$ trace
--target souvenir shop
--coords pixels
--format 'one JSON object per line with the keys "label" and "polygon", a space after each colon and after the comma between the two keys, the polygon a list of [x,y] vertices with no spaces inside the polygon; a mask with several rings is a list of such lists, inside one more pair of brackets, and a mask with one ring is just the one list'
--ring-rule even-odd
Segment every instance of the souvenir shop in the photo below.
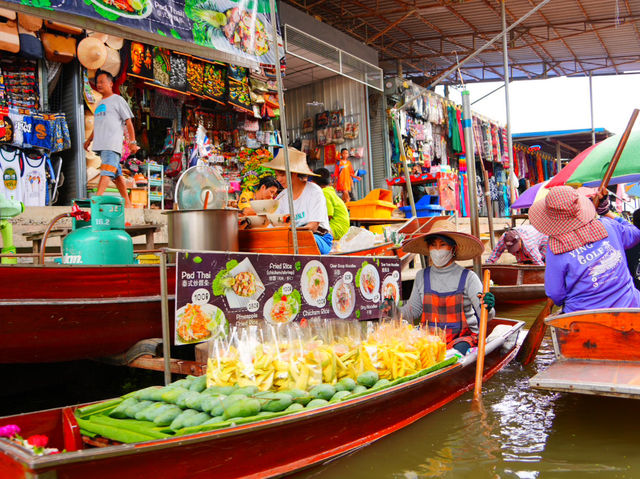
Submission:
{"label": "souvenir shop", "polygon": [[[126,137],[121,161],[135,207],[171,208],[175,183],[182,172],[199,160],[220,166],[234,193],[255,186],[264,172],[256,170],[260,163],[272,159],[273,148],[281,144],[275,126],[280,113],[274,70],[266,68],[252,69],[211,61],[156,46],[130,41],[123,42],[115,61],[108,61],[114,49],[101,41],[109,41],[109,36],[94,35],[91,48],[96,50],[94,64],[87,58],[78,58],[84,67],[85,133],[87,139],[92,131],[94,109],[100,97],[92,82],[96,68],[107,70],[115,76],[114,88],[127,101],[134,115],[133,124],[140,149],[134,156],[128,151]],[[91,151],[87,155],[87,175],[89,196],[96,191],[99,175],[100,158]],[[106,193],[118,194],[114,184]],[[103,57],[108,59],[100,66]]]}
{"label": "souvenir shop", "polygon": [[[71,139],[65,115],[60,109],[58,94],[61,88],[61,63],[46,59],[44,45],[48,37],[56,37],[65,26],[54,22],[44,22],[40,18],[0,8],[0,177],[0,194],[7,199],[23,202],[27,207],[53,205],[57,200],[57,191],[61,176],[62,153],[70,148]],[[42,31],[42,42],[38,35]]]}
{"label": "souvenir shop", "polygon": [[[401,102],[419,95],[410,108],[398,112],[397,121],[389,117],[389,138],[391,146],[391,177],[387,179],[387,184],[394,189],[394,202],[409,207],[405,187],[405,180],[398,139],[401,138],[408,164],[418,216],[432,216],[455,213],[459,216],[469,216],[467,158],[462,125],[462,107],[432,91],[405,82],[407,86],[402,92]],[[490,193],[494,208],[494,216],[508,216],[510,200],[506,166],[508,162],[506,128],[496,122],[473,113],[473,120],[477,189],[481,216],[488,214],[484,200],[483,171],[488,172]]]}

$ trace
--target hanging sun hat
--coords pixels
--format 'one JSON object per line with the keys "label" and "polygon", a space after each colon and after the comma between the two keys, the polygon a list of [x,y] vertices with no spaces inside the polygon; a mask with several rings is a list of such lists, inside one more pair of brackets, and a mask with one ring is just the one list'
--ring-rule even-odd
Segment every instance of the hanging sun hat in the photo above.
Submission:
{"label": "hanging sun hat", "polygon": [[436,224],[429,232],[407,241],[402,245],[402,249],[406,252],[427,255],[429,254],[429,248],[427,241],[435,236],[443,236],[455,242],[456,247],[455,260],[469,260],[481,255],[484,251],[484,246],[479,239],[471,235],[464,233],[447,230],[445,225],[440,226]]}
{"label": "hanging sun hat", "polygon": [[107,58],[107,48],[101,40],[95,37],[87,37],[79,42],[77,49],[77,55],[78,59],[83,66],[88,69],[98,69],[103,66]]}
{"label": "hanging sun hat", "polygon": [[118,51],[108,47],[106,47],[107,53],[107,57],[101,69],[110,73],[115,77],[117,76],[120,71],[121,67],[121,61],[120,54]]}
{"label": "hanging sun hat", "polygon": [[[290,170],[293,173],[312,176],[318,176],[308,166],[305,153],[289,146],[288,151]],[[264,167],[276,170],[285,171],[285,166],[284,149],[280,149],[277,155],[273,160],[262,165]]]}
{"label": "hanging sun hat", "polygon": [[124,42],[123,38],[112,35],[108,35],[106,40],[106,44],[111,48],[115,50],[120,50],[123,46]]}
{"label": "hanging sun hat", "polygon": [[549,243],[551,251],[555,254],[564,253],[593,242],[606,238],[608,234],[603,224],[597,220],[597,212],[590,199],[573,188],[568,186],[558,186],[551,188],[544,200],[534,203],[529,210],[529,218],[532,225],[539,231],[550,236]]}
{"label": "hanging sun hat", "polygon": [[105,43],[108,39],[109,35],[104,33],[94,31],[90,30],[87,30],[87,36],[99,39],[102,43]]}

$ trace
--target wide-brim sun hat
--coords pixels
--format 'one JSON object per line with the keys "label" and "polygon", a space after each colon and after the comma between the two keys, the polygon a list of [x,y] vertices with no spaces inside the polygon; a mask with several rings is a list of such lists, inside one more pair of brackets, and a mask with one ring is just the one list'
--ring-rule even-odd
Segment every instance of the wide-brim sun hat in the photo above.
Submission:
{"label": "wide-brim sun hat", "polygon": [[121,67],[121,59],[120,54],[118,51],[108,47],[106,47],[107,51],[107,57],[101,69],[108,72],[115,77],[119,74]]}
{"label": "wide-brim sun hat", "polygon": [[[289,147],[287,150],[288,151],[290,171],[293,173],[312,176],[318,176],[308,166],[305,153],[294,148]],[[263,167],[270,168],[275,170],[286,171],[284,149],[281,149],[273,160],[262,165]]]}
{"label": "wide-brim sun hat", "polygon": [[550,236],[557,236],[577,230],[590,223],[597,218],[597,212],[592,202],[587,196],[568,186],[558,186],[550,189],[548,195],[542,200],[534,203],[529,210],[529,219],[532,225],[539,231]]}
{"label": "wide-brim sun hat", "polygon": [[484,251],[484,245],[479,239],[469,234],[443,229],[436,226],[429,231],[429,232],[407,241],[403,244],[402,249],[406,252],[420,254],[429,256],[429,248],[427,241],[434,236],[444,236],[454,241],[456,245],[455,260],[469,260],[481,255]]}
{"label": "wide-brim sun hat", "polygon": [[111,48],[115,50],[120,50],[123,46],[124,42],[123,38],[112,35],[108,35],[106,40],[106,44]]}
{"label": "wide-brim sun hat", "polygon": [[107,58],[107,48],[101,40],[95,37],[87,37],[79,42],[77,49],[77,56],[80,63],[87,69],[93,70],[101,68],[104,64]]}

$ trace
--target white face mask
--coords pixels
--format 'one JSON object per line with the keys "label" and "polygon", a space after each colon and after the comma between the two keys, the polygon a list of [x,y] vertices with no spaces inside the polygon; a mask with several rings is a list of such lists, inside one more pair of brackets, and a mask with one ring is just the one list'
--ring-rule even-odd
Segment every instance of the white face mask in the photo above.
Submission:
{"label": "white face mask", "polygon": [[434,266],[440,268],[446,265],[453,257],[453,251],[449,249],[431,249],[429,252],[431,260]]}

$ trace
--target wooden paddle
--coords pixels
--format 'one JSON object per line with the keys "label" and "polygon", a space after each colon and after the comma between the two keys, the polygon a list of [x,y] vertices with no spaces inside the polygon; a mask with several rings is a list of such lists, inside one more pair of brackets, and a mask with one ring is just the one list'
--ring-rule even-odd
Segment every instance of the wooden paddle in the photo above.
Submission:
{"label": "wooden paddle", "polygon": [[[477,359],[474,392],[474,400],[479,400],[481,395],[485,353],[486,339],[486,334],[488,315],[488,310],[483,300],[481,306],[481,310],[477,354]],[[485,269],[483,279],[483,295],[490,291],[490,271]]]}
{"label": "wooden paddle", "polygon": [[[536,355],[546,331],[546,324],[543,320],[550,314],[554,303],[551,299],[547,298],[547,302],[536,318],[523,342],[515,359],[525,365],[527,365],[532,362]],[[601,198],[606,193],[608,185],[623,151],[640,110],[634,109],[625,131],[621,137],[598,191],[600,193],[593,197],[594,206],[597,208]]]}

